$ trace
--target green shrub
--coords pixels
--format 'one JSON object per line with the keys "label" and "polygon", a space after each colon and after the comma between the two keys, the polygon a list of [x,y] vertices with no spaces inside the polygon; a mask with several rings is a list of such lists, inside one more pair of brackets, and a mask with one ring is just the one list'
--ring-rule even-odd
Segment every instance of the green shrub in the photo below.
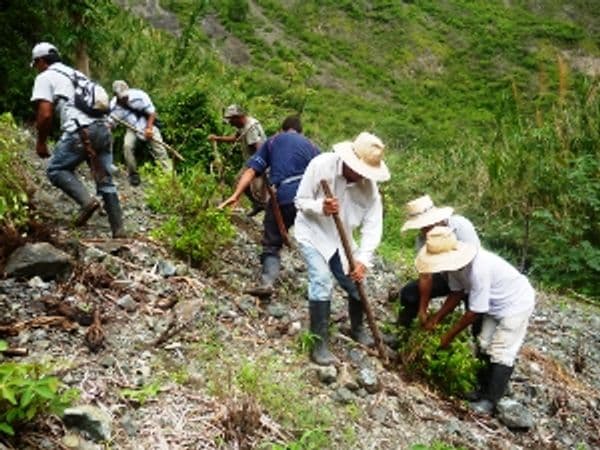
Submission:
{"label": "green shrub", "polygon": [[151,232],[152,236],[163,241],[174,250],[180,254],[186,256],[199,263],[205,262],[214,254],[217,249],[226,244],[233,238],[235,231],[228,218],[227,211],[216,209],[217,197],[219,191],[217,182],[213,176],[206,174],[200,166],[185,169],[181,174],[177,175],[163,172],[160,168],[144,166],[144,175],[148,180],[149,186],[146,190],[146,199],[151,209],[167,216],[166,221],[156,229]]}
{"label": "green shrub", "polygon": [[447,320],[430,333],[417,326],[407,331],[402,330],[403,334],[399,351],[404,369],[409,375],[424,379],[428,382],[450,395],[461,395],[474,389],[480,364],[479,360],[474,357],[469,333],[465,331],[457,336],[451,343],[448,348],[443,350],[439,348],[440,338],[450,328],[452,323],[460,317],[453,313],[451,320]]}
{"label": "green shrub", "polygon": [[6,225],[10,224],[16,227],[20,227],[28,221],[30,213],[30,197],[33,192],[33,186],[28,175],[27,168],[24,164],[22,152],[26,149],[26,145],[10,113],[0,114],[0,225]]}
{"label": "green shrub", "polygon": [[10,363],[1,363],[0,368],[0,434],[14,435],[16,430],[19,426],[32,421],[45,414],[61,414],[64,409],[70,405],[77,395],[75,390],[64,390],[58,378],[45,375],[42,367],[34,364]]}

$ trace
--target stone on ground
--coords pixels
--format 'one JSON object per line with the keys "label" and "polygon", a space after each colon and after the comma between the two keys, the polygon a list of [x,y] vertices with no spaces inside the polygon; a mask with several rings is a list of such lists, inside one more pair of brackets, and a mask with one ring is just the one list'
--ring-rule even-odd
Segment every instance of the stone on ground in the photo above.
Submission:
{"label": "stone on ground", "polygon": [[97,442],[110,440],[112,424],[111,418],[103,411],[96,407],[91,405],[84,405],[76,407],[68,408],[64,411],[63,420],[68,427],[73,427],[81,430],[87,432],[92,439]]}
{"label": "stone on ground", "polygon": [[22,278],[21,277],[29,278],[37,276],[44,280],[48,280],[66,276],[72,268],[72,259],[68,254],[58,249],[46,242],[40,242],[38,243],[29,243],[16,249],[9,257],[5,269],[6,274],[10,277]]}
{"label": "stone on ground", "polygon": [[499,420],[510,429],[528,429],[534,427],[534,420],[532,415],[527,408],[515,400],[506,398],[500,401],[497,405],[496,413],[498,420]]}

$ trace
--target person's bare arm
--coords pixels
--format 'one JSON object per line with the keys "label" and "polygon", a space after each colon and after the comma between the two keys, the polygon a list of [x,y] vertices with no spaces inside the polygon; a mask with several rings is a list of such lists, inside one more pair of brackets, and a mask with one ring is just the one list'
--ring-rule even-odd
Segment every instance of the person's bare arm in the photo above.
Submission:
{"label": "person's bare arm", "polygon": [[455,292],[451,292],[442,306],[439,311],[437,311],[424,325],[425,330],[432,330],[440,322],[450,313],[457,307],[461,300],[464,296],[464,292],[460,291]]}
{"label": "person's bare arm", "polygon": [[419,293],[419,302],[418,317],[421,324],[426,323],[427,319],[427,312],[429,303],[431,298],[431,294],[433,281],[433,275],[430,273],[423,273],[419,275],[418,285]]}
{"label": "person's bare arm", "polygon": [[146,139],[152,139],[153,135],[153,130],[154,124],[156,117],[156,115],[157,114],[153,113],[148,115],[146,127],[144,134]]}
{"label": "person's bare arm", "polygon": [[36,121],[37,136],[36,147],[36,152],[40,157],[45,158],[49,157],[50,155],[47,148],[47,140],[52,128],[53,108],[53,103],[43,100],[37,100]]}
{"label": "person's bare arm", "polygon": [[219,210],[227,206],[231,206],[235,207],[238,202],[240,197],[246,189],[257,176],[257,172],[252,168],[247,168],[243,173],[238,182],[235,190],[233,194],[226,200],[218,206]]}
{"label": "person's bare arm", "polygon": [[208,140],[213,141],[219,142],[232,143],[236,141],[237,139],[237,135],[222,136],[211,134],[208,136]]}
{"label": "person's bare arm", "polygon": [[442,349],[447,348],[454,338],[461,332],[470,325],[476,320],[478,314],[474,312],[470,311],[466,311],[465,313],[453,326],[445,335],[441,337],[440,346]]}

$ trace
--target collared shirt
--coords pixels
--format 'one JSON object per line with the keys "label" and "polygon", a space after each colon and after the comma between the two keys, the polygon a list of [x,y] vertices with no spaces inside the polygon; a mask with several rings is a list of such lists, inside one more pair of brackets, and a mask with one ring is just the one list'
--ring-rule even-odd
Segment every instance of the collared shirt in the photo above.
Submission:
{"label": "collared shirt", "polygon": [[247,167],[254,169],[257,173],[261,174],[270,167],[269,182],[276,186],[278,203],[282,205],[293,203],[299,183],[308,163],[321,152],[313,143],[301,134],[291,130],[274,135],[268,139],[252,157],[247,161]]}
{"label": "collared shirt", "polygon": [[512,265],[499,256],[480,247],[472,262],[459,271],[449,272],[449,286],[451,291],[463,291],[469,295],[469,310],[478,313],[486,313],[496,318],[502,318],[521,313],[533,308],[535,301],[535,293],[533,288],[526,277],[515,269]]}
{"label": "collared shirt", "polygon": [[[455,234],[459,241],[472,244],[478,247],[482,246],[474,226],[471,221],[460,215],[455,214],[448,218],[447,225]],[[418,253],[425,243],[425,238],[419,233],[416,238],[415,244],[417,253]]]}
{"label": "collared shirt", "polygon": [[130,88],[128,91],[127,104],[132,110],[126,108],[118,104],[116,96],[112,98],[110,104],[111,114],[135,127],[140,132],[135,134],[140,140],[145,140],[144,131],[147,125],[146,115],[155,114],[156,110],[148,94],[140,89]]}
{"label": "collared shirt", "polygon": [[259,121],[252,117],[248,116],[244,127],[240,129],[236,132],[236,136],[238,137],[242,136],[240,140],[240,144],[242,155],[246,160],[256,151],[250,149],[250,146],[255,145],[259,145],[266,140],[266,135]]}
{"label": "collared shirt", "polygon": [[80,110],[75,107],[74,102],[75,92],[72,80],[69,77],[76,71],[72,68],[59,62],[52,64],[45,70],[37,75],[35,79],[31,99],[32,102],[40,100],[47,101],[54,104],[55,110],[59,113],[62,131],[70,133],[76,131],[79,125],[83,126],[87,125],[99,119],[90,117]]}
{"label": "collared shirt", "polygon": [[[338,199],[340,207],[339,215],[347,236],[351,243],[354,258],[369,268],[374,253],[381,240],[383,219],[381,199],[376,182],[366,179],[353,183],[348,183],[342,174],[343,162],[336,153],[330,152],[316,156],[308,166],[298,188],[295,203],[298,212],[295,223],[295,235],[297,240],[318,250],[327,261],[339,250],[345,272],[348,272],[348,263],[333,218],[324,214],[323,209],[324,194],[319,182],[323,179],[327,181],[334,195]],[[360,226],[360,247],[354,240],[354,230]]]}

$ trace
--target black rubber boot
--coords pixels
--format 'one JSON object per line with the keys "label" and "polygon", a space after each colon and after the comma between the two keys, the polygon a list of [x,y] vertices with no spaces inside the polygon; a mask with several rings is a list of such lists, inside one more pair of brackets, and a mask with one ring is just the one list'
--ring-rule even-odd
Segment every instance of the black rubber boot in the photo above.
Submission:
{"label": "black rubber boot", "polygon": [[309,301],[310,323],[310,330],[312,334],[317,336],[313,344],[311,354],[311,358],[316,364],[325,366],[334,364],[336,360],[333,354],[329,351],[328,346],[329,341],[328,336],[328,331],[330,311],[330,301]]}
{"label": "black rubber boot", "polygon": [[475,402],[481,399],[483,395],[483,391],[486,383],[489,377],[490,371],[490,364],[491,366],[490,356],[482,352],[478,352],[477,357],[480,361],[482,365],[477,372],[477,384],[474,390],[465,394],[465,399],[471,402]]}
{"label": "black rubber boot", "polygon": [[496,405],[504,394],[513,371],[513,367],[491,362],[487,380],[481,400],[471,403],[470,405],[473,410],[478,413],[490,415],[494,412]]}
{"label": "black rubber boot", "polygon": [[103,193],[102,195],[104,203],[104,208],[107,214],[112,233],[113,238],[122,238],[126,237],[123,226],[122,212],[119,200],[117,193]]}
{"label": "black rubber boot", "polygon": [[359,300],[348,299],[348,310],[350,318],[351,328],[351,338],[363,345],[370,347],[374,346],[374,339],[365,331],[363,323],[363,307],[361,301]]}
{"label": "black rubber boot", "polygon": [[101,204],[96,199],[91,196],[81,181],[76,177],[74,173],[64,170],[49,173],[49,178],[53,185],[60,189],[77,203],[80,207],[80,211],[73,220],[73,225],[79,227],[84,226]]}
{"label": "black rubber boot", "polygon": [[261,281],[260,285],[247,289],[245,293],[256,296],[260,298],[269,298],[273,293],[273,287],[280,271],[280,257],[273,255],[267,255],[262,257],[262,266]]}

